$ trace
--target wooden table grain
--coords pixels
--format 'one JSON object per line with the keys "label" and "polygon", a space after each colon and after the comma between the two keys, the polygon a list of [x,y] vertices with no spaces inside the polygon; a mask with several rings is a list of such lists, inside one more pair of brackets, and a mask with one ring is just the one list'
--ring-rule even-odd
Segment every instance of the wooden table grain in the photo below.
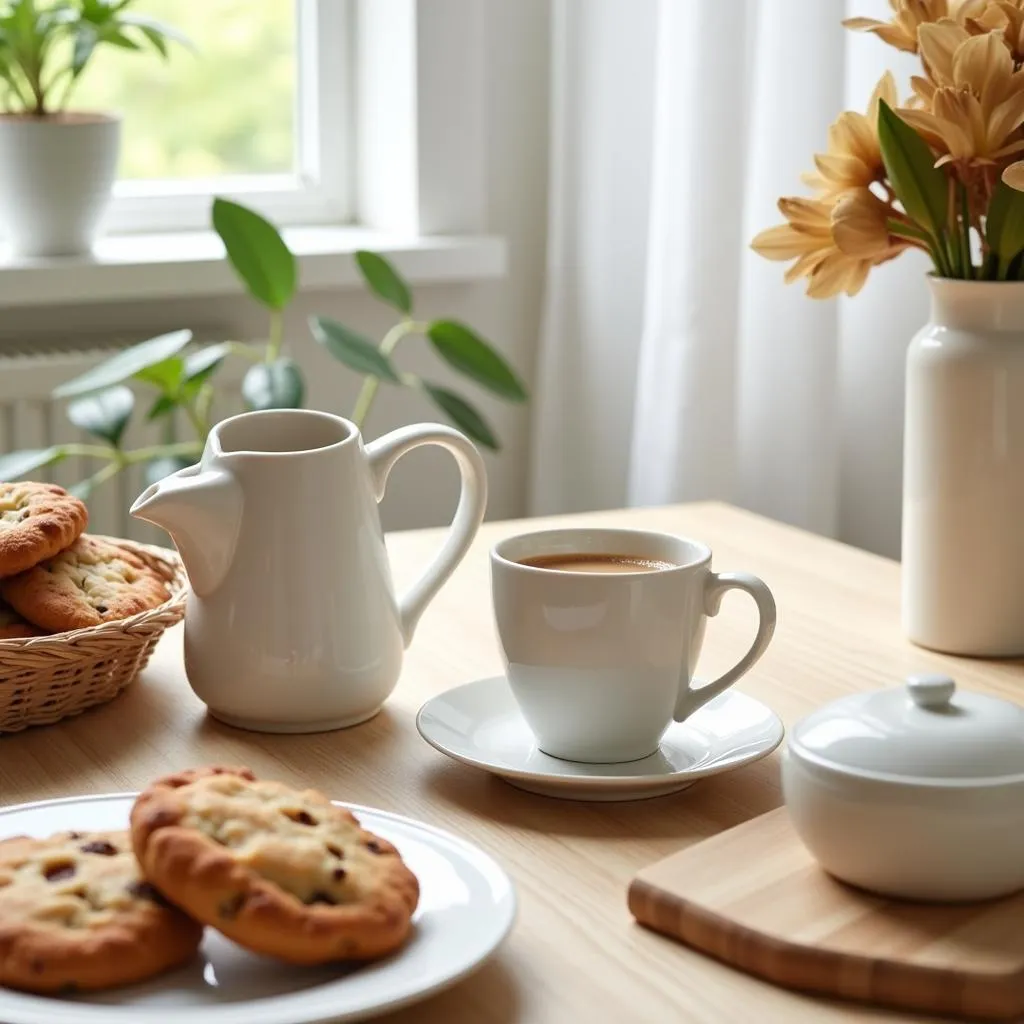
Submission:
{"label": "wooden table grain", "polygon": [[[618,804],[574,803],[525,794],[486,774],[450,761],[419,739],[413,719],[423,700],[448,688],[500,672],[500,658],[491,617],[487,550],[504,535],[557,522],[656,529],[692,536],[711,544],[717,570],[745,569],[761,575],[776,593],[780,623],[771,649],[739,688],[769,704],[788,724],[826,701],[854,691],[896,684],[911,671],[949,671],[963,685],[1011,699],[1024,699],[1024,671],[1020,663],[960,660],[914,648],[900,634],[897,564],[722,505],[706,504],[486,525],[463,564],[423,617],[395,692],[375,720],[350,730],[310,736],[270,736],[238,731],[211,720],[184,681],[178,629],[166,636],[146,674],[117,701],[65,723],[0,739],[0,799],[6,804],[79,794],[135,790],[160,773],[206,762],[243,763],[264,775],[322,789],[332,796],[420,818],[463,835],[493,854],[516,880],[520,914],[509,943],[478,973],[447,992],[381,1020],[396,1024],[615,1024],[685,1022],[725,1024],[912,1020],[903,1016],[794,995],[745,976],[635,925],[626,908],[626,888],[634,873],[657,859],[781,804],[777,756],[665,798]],[[743,597],[729,597],[709,627],[700,674],[718,673],[746,647],[754,627],[754,610]],[[413,578],[439,542],[440,533],[428,529],[388,537],[398,587]]]}

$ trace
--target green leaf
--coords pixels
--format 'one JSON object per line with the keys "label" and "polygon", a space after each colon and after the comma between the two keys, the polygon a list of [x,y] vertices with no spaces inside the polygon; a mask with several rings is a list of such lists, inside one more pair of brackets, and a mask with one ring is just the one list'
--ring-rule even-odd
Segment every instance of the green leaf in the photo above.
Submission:
{"label": "green leaf", "polygon": [[214,227],[224,244],[230,263],[253,297],[270,309],[281,310],[287,305],[294,293],[296,285],[296,263],[293,255],[274,226],[258,214],[239,204],[217,197],[213,202],[212,218]]}
{"label": "green leaf", "polygon": [[999,181],[995,187],[989,207],[986,222],[986,237],[990,248],[1004,261],[1009,261],[1024,249],[1024,194]]}
{"label": "green leaf", "polygon": [[154,386],[165,393],[174,393],[179,387],[185,367],[185,359],[179,355],[175,355],[138,371],[133,375],[134,379]]}
{"label": "green leaf", "polygon": [[935,166],[935,157],[924,139],[889,107],[884,100],[879,100],[878,131],[880,148],[888,177],[894,191],[911,220],[938,237],[946,227],[948,210],[948,185],[945,173]]}
{"label": "green leaf", "polygon": [[525,401],[527,397],[525,389],[512,369],[499,353],[469,327],[456,321],[442,320],[431,323],[427,330],[427,336],[440,356],[454,368],[505,399],[518,402]]}
{"label": "green leaf", "polygon": [[147,486],[157,483],[168,476],[192,464],[188,457],[178,456],[159,456],[146,464],[144,472],[144,478]]}
{"label": "green leaf", "polygon": [[169,51],[166,41],[161,33],[152,28],[142,26],[140,30],[152,47],[162,58],[167,59],[169,55]]}
{"label": "green leaf", "polygon": [[75,27],[71,69],[73,77],[77,78],[84,70],[96,47],[98,40],[98,34],[94,26],[86,22],[81,22]]}
{"label": "green leaf", "polygon": [[400,379],[389,360],[370,339],[327,317],[311,316],[309,322],[313,336],[330,354],[345,365],[359,373],[376,377],[391,383],[399,383]]}
{"label": "green leaf", "polygon": [[65,458],[65,454],[62,448],[57,446],[44,449],[36,449],[16,451],[0,456],[0,481],[9,481],[14,480],[43,467],[57,463]]}
{"label": "green leaf", "polygon": [[368,286],[384,301],[406,315],[412,312],[412,298],[408,287],[393,265],[386,259],[378,254],[363,249],[355,253],[356,262]]}
{"label": "green leaf", "polygon": [[206,347],[188,355],[185,359],[184,366],[184,380],[188,382],[199,380],[206,380],[221,364],[231,350],[231,345],[227,341]]}
{"label": "green leaf", "polygon": [[120,447],[120,441],[134,407],[134,396],[131,390],[123,385],[118,385],[79,399],[71,403],[66,410],[68,418],[76,427],[106,441],[115,447]]}
{"label": "green leaf", "polygon": [[142,14],[130,12],[120,13],[118,20],[121,24],[137,28],[142,31],[154,46],[163,56],[167,56],[166,40],[171,40],[189,49],[195,49],[189,37],[173,26],[155,18]]}
{"label": "green leaf", "polygon": [[100,33],[100,42],[111,44],[120,48],[136,51],[141,49],[141,45],[125,34],[116,26],[110,25],[103,28]]}
{"label": "green leaf", "polygon": [[252,410],[283,408],[301,408],[304,392],[304,382],[298,365],[291,358],[280,358],[272,362],[256,364],[249,369],[243,379],[241,389],[248,408]]}
{"label": "green leaf", "polygon": [[500,445],[492,429],[477,409],[459,396],[447,389],[424,381],[421,385],[423,389],[453,424],[474,441],[492,450],[499,451]]}
{"label": "green leaf", "polygon": [[180,330],[153,338],[119,352],[114,356],[54,390],[53,395],[58,398],[74,397],[105,388],[123,381],[177,353],[189,343],[193,334],[188,330]]}
{"label": "green leaf", "polygon": [[165,394],[161,394],[153,403],[147,412],[146,417],[147,421],[153,421],[167,415],[175,410],[180,405],[175,396]]}

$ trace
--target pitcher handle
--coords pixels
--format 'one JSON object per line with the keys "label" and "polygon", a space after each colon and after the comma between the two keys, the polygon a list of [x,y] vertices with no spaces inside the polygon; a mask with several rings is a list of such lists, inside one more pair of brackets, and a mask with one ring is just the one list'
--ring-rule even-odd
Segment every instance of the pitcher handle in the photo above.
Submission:
{"label": "pitcher handle", "polygon": [[419,619],[427,606],[467,552],[483,519],[487,497],[487,479],[483,459],[474,445],[460,432],[441,424],[418,424],[397,429],[365,446],[377,501],[383,498],[390,471],[399,458],[414,448],[429,444],[441,446],[454,456],[461,474],[461,491],[458,505],[451,527],[437,556],[420,577],[399,600],[400,626],[405,646],[409,645]]}
{"label": "pitcher handle", "polygon": [[774,633],[777,618],[776,605],[772,593],[764,582],[752,574],[743,572],[717,574],[710,571],[704,586],[704,610],[708,616],[717,616],[723,595],[729,590],[739,590],[747,593],[755,600],[759,618],[756,635],[749,649],[739,662],[717,679],[694,688],[690,684],[681,690],[673,716],[676,721],[683,721],[699,708],[737,682],[760,658],[767,648]]}

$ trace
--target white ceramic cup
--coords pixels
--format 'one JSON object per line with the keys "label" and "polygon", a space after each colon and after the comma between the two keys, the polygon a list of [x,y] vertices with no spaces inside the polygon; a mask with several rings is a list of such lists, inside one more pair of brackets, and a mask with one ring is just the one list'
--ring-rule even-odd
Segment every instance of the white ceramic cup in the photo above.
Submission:
{"label": "white ceramic cup", "polygon": [[[542,751],[558,758],[591,763],[612,763],[638,759],[654,753],[672,720],[681,721],[740,679],[765,652],[777,623],[775,603],[769,588],[753,574],[712,572],[710,548],[700,542],[660,533],[630,530],[576,528],[522,534],[502,541],[491,552],[492,591],[497,626],[512,692]],[[703,639],[707,616],[717,614],[723,594],[732,588],[750,593],[757,605],[760,620],[755,640],[740,661],[720,678],[693,688],[693,676]],[[528,566],[521,561],[547,555],[584,553],[619,555],[667,563],[669,567],[637,572],[595,573]]]}

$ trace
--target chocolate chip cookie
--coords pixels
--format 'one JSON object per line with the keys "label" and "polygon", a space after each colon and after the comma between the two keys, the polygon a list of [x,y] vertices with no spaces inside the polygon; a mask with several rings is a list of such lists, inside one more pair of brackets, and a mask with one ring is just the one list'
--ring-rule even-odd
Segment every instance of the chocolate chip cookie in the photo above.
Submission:
{"label": "chocolate chip cookie", "polygon": [[143,980],[188,961],[196,953],[203,927],[169,904],[142,878],[126,832],[64,833],[45,839],[13,838],[0,842],[0,985],[42,993],[96,990]]}
{"label": "chocolate chip cookie", "polygon": [[0,599],[0,640],[9,639],[26,638],[43,635],[42,631],[29,623],[4,602]]}
{"label": "chocolate chip cookie", "polygon": [[83,503],[56,485],[31,482],[0,482],[0,577],[10,576],[27,570],[71,545],[85,529],[88,521],[87,509]]}
{"label": "chocolate chip cookie", "polygon": [[258,780],[245,768],[209,768],[172,775],[153,784],[138,797],[131,814],[132,842],[145,876],[172,902],[248,949],[299,965],[377,958],[396,949],[408,938],[420,887],[392,844],[362,829],[354,816],[314,790],[299,791],[277,782]]}
{"label": "chocolate chip cookie", "polygon": [[37,626],[56,632],[97,625],[101,622],[124,618],[158,606],[170,597],[166,584],[134,553],[104,540],[83,533],[70,547],[26,572],[0,581],[0,594],[20,615]]}

